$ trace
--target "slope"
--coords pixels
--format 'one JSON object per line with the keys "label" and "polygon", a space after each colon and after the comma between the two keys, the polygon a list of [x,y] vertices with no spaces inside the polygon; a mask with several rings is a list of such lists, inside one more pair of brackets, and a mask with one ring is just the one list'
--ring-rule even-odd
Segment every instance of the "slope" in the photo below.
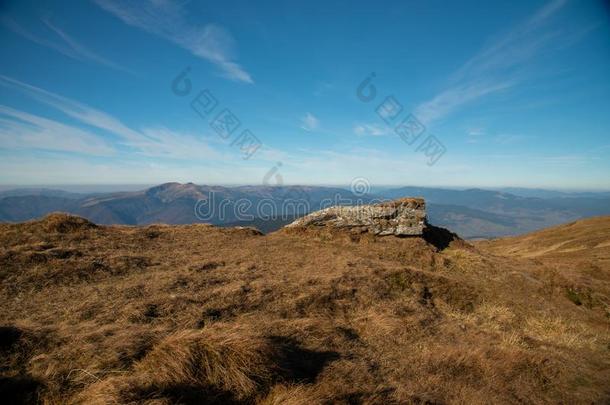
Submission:
{"label": "slope", "polygon": [[[536,259],[504,256],[493,244],[474,247],[440,229],[430,228],[423,238],[376,237],[330,229],[295,228],[264,235],[249,228],[218,228],[208,225],[127,227],[121,226],[96,226],[81,218],[55,214],[40,221],[0,225],[0,348],[2,355],[0,394],[10,401],[37,400],[49,403],[259,403],[263,404],[374,403],[601,403],[609,400],[610,361],[607,352],[610,340],[607,307],[597,298],[581,306],[566,293],[575,281]],[[590,280],[595,292],[602,291],[609,272],[606,253],[591,259],[605,277]],[[580,251],[565,253],[579,258]]]}

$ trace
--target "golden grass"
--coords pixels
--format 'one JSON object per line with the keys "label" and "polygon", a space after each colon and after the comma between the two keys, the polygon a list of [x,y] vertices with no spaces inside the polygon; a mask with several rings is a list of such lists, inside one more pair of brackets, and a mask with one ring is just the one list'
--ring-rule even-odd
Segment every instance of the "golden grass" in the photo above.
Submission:
{"label": "golden grass", "polygon": [[171,335],[161,341],[143,358],[135,363],[132,372],[123,376],[114,376],[96,381],[77,397],[76,403],[94,403],[103,404],[124,403],[136,400],[140,400],[172,403],[179,390],[186,391],[197,400],[204,398],[243,400],[254,397],[260,387],[269,380],[271,373],[269,366],[272,362],[273,349],[266,340],[234,325],[217,324],[212,327],[201,330],[184,330]]}
{"label": "golden grass", "polygon": [[[592,350],[599,349],[604,349],[604,343],[596,333],[591,333],[591,330],[584,325],[579,323],[573,323],[559,317],[542,316],[534,318],[528,318],[524,326],[524,332],[547,344],[563,346],[574,349],[587,348]],[[602,348],[596,347],[601,343]]]}
{"label": "golden grass", "polygon": [[[610,325],[607,314],[610,274],[609,253],[597,248],[590,256],[574,250],[528,258],[511,253],[527,239],[477,243],[474,247],[457,240],[444,249],[422,238],[379,238],[330,230],[293,229],[264,236],[249,229],[220,229],[206,225],[131,227],[98,227],[81,219],[60,214],[26,224],[0,225],[0,394],[8,403],[83,404],[258,403],[262,404],[393,403],[598,403],[608,402]],[[592,223],[585,222],[588,233],[570,225],[570,248],[588,241],[573,241],[574,235],[589,236]],[[541,234],[537,248],[558,243],[554,234]],[[604,245],[599,234],[594,232],[596,246]]]}
{"label": "golden grass", "polygon": [[278,384],[271,389],[268,395],[256,402],[259,405],[317,405],[323,403],[323,399],[319,392],[312,387],[307,385],[290,385]]}
{"label": "golden grass", "polygon": [[217,323],[213,328],[181,331],[170,336],[158,344],[154,348],[135,368],[136,373],[147,375],[152,383],[159,385],[176,385],[185,384],[209,386],[225,391],[230,391],[239,399],[253,395],[259,383],[268,379],[271,371],[266,368],[272,363],[272,348],[266,340],[234,327],[219,331]]}

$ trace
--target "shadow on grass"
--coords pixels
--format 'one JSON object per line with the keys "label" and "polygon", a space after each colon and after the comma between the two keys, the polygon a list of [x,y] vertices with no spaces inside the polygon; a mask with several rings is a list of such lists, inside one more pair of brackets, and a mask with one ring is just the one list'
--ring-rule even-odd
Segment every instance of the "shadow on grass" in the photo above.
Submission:
{"label": "shadow on grass", "polygon": [[276,361],[279,370],[278,375],[285,381],[297,383],[313,383],[325,367],[329,363],[339,358],[339,353],[332,351],[315,351],[301,347],[298,342],[290,338],[278,336],[273,336],[271,339],[278,349],[279,357]]}

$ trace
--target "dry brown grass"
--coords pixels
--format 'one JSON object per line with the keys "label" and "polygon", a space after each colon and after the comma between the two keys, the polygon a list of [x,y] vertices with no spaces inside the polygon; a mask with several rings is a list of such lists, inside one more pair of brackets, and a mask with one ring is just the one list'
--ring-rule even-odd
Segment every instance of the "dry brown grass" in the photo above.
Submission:
{"label": "dry brown grass", "polygon": [[268,395],[261,399],[258,403],[260,405],[317,405],[322,403],[323,399],[318,391],[315,390],[312,386],[304,385],[288,385],[278,384],[271,389]]}
{"label": "dry brown grass", "polygon": [[[423,238],[376,237],[324,229],[293,229],[264,236],[250,229],[220,229],[206,225],[130,227],[98,227],[79,218],[56,214],[41,221],[0,226],[0,394],[10,403],[162,404],[229,403],[292,404],[363,403],[603,403],[610,400],[610,334],[608,308],[610,285],[609,251],[604,246],[610,239],[603,222],[585,222],[557,230],[568,241],[559,252],[556,232],[469,245],[456,239],[450,243],[438,232]],[[577,246],[589,246],[588,250],[573,250]]]}
{"label": "dry brown grass", "polygon": [[159,401],[172,403],[186,395],[191,396],[190,401],[201,400],[210,402],[243,401],[256,396],[259,388],[269,382],[272,372],[268,367],[273,364],[273,348],[267,340],[248,331],[233,325],[216,324],[212,327],[199,330],[185,330],[172,334],[155,345],[145,357],[134,364],[133,371],[122,376],[103,379],[93,384],[80,394],[76,402],[81,403],[97,403],[101,404],[126,403],[136,400]]}
{"label": "dry brown grass", "polygon": [[233,392],[237,398],[245,398],[255,393],[258,385],[257,381],[263,381],[269,378],[270,372],[267,368],[272,362],[272,348],[265,340],[236,328],[228,331],[218,331],[218,324],[211,329],[180,331],[159,343],[135,368],[136,372],[149,376],[152,382],[159,385],[186,384],[216,387],[220,390]]}

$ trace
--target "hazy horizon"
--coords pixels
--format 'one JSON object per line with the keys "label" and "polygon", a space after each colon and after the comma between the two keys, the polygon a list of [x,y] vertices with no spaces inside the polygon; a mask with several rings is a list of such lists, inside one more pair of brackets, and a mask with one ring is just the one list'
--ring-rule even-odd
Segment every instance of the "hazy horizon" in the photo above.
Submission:
{"label": "hazy horizon", "polygon": [[[217,183],[174,182],[163,182],[165,183],[143,184],[29,184],[16,185],[6,184],[0,184],[0,192],[12,190],[25,189],[45,189],[65,191],[76,193],[132,191],[138,191],[168,183],[178,183],[182,184],[193,183],[199,186],[218,186],[229,187],[252,186],[266,186],[262,184]],[[570,193],[610,193],[610,189],[570,188],[545,188],[535,187],[501,186],[494,187],[461,185],[456,186],[446,185],[427,185],[405,184],[393,184],[389,185],[370,185],[370,191],[372,195],[378,190],[382,190],[406,187],[414,187],[436,189],[459,190],[477,189],[493,191],[504,191],[510,193],[511,189],[528,191],[540,191]],[[349,190],[352,186],[349,184],[290,184],[274,185],[270,184],[271,187],[294,186],[327,187],[343,188]]]}

